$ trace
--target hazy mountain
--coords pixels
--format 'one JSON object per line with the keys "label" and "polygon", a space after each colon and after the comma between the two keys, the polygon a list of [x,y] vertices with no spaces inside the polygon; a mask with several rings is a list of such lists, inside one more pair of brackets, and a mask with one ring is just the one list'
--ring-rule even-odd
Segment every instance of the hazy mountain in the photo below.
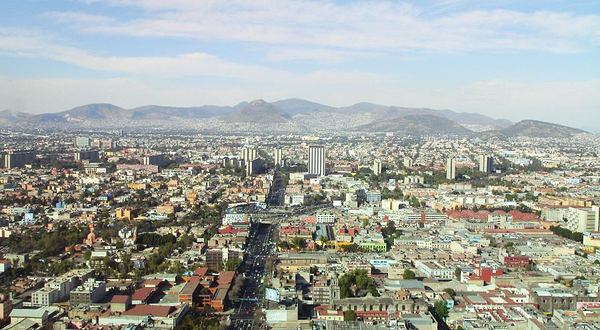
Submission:
{"label": "hazy mountain", "polygon": [[391,106],[386,106],[372,103],[362,102],[351,106],[339,108],[332,110],[337,113],[354,114],[361,114],[369,116],[372,121],[375,122],[391,118],[413,115],[431,115],[444,117],[460,124],[468,125],[481,126],[487,129],[497,129],[504,128],[513,124],[509,121],[504,119],[496,119],[483,115],[475,113],[467,113],[463,112],[459,113],[451,110],[438,110],[427,108],[414,108]]}
{"label": "hazy mountain", "polygon": [[175,107],[165,106],[149,105],[136,108],[129,110],[132,112],[131,117],[138,120],[144,119],[155,120],[170,120],[174,118],[193,118],[197,119],[204,118],[209,118],[233,113],[236,109],[233,107],[225,107],[208,105],[197,107]]}
{"label": "hazy mountain", "polygon": [[432,115],[408,115],[406,116],[400,117],[363,125],[353,129],[357,131],[382,132],[391,132],[408,135],[450,134],[465,135],[474,133],[455,122],[440,116]]}
{"label": "hazy mountain", "polygon": [[283,110],[287,113],[292,116],[309,112],[332,111],[336,108],[329,106],[301,99],[295,98],[289,99],[269,103]]}
{"label": "hazy mountain", "polygon": [[431,109],[388,106],[365,102],[338,108],[295,98],[268,103],[262,100],[240,103],[234,106],[220,106],[208,105],[193,107],[178,107],[151,105],[130,109],[125,109],[115,105],[102,103],[85,105],[57,113],[48,113],[37,115],[7,110],[0,112],[0,125],[9,125],[18,123],[40,125],[48,124],[55,125],[73,124],[94,127],[101,124],[107,127],[151,126],[168,127],[180,127],[183,123],[189,127],[208,127],[228,130],[230,123],[254,123],[264,125],[277,125],[285,123],[287,128],[303,131],[343,131],[348,129],[379,132],[390,131],[405,134],[469,134],[473,131],[482,132],[479,136],[494,136],[501,137],[520,136],[543,137],[568,137],[586,132],[581,130],[554,124],[531,120],[526,120],[513,125],[506,119],[496,119],[480,114]]}
{"label": "hazy mountain", "polygon": [[239,111],[227,116],[223,117],[225,121],[233,123],[240,122],[263,124],[273,124],[284,123],[290,121],[291,117],[287,112],[277,107],[262,100],[254,100],[246,105]]}
{"label": "hazy mountain", "polygon": [[100,103],[98,104],[90,104],[73,108],[73,109],[61,112],[57,114],[69,120],[75,119],[80,120],[97,120],[99,121],[104,120],[128,118],[131,118],[131,111],[111,104]]}
{"label": "hazy mountain", "polygon": [[7,110],[0,111],[0,122],[14,122],[23,120],[32,116],[34,115],[28,113],[12,110],[7,109]]}
{"label": "hazy mountain", "polygon": [[562,138],[568,138],[580,134],[590,134],[582,130],[565,126],[536,120],[524,120],[499,131],[507,136],[537,137]]}

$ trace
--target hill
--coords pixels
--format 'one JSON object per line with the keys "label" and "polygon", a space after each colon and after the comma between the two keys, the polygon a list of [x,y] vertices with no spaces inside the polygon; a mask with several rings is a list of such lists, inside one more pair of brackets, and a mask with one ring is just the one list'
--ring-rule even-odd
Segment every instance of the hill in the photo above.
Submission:
{"label": "hill", "polygon": [[288,122],[292,117],[282,109],[279,108],[262,100],[254,100],[246,105],[239,111],[222,118],[227,122],[232,123],[238,123],[243,122],[261,124],[275,124]]}
{"label": "hill", "polygon": [[406,115],[408,116],[398,117],[394,119],[386,120],[364,125],[354,128],[357,131],[380,132],[392,132],[404,135],[424,135],[443,134],[468,135],[473,133],[472,131],[467,129],[455,122],[439,116],[433,115]]}
{"label": "hill", "polygon": [[499,131],[506,136],[513,137],[521,136],[522,137],[556,138],[569,138],[581,134],[590,134],[582,130],[557,124],[534,120],[524,120]]}

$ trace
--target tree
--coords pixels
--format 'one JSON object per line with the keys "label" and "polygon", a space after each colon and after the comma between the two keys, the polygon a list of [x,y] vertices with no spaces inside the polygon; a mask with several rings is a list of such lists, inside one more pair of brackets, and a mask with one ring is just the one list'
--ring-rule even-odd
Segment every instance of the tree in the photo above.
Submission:
{"label": "tree", "polygon": [[461,280],[461,276],[462,272],[460,268],[458,267],[456,268],[455,269],[454,274],[456,279],[460,281]]}
{"label": "tree", "polygon": [[416,278],[416,274],[412,271],[410,269],[406,269],[403,274],[403,279],[410,280],[411,280]]}
{"label": "tree", "polygon": [[508,242],[504,244],[504,248],[506,249],[510,248],[514,246],[514,243],[512,242]]}
{"label": "tree", "polygon": [[348,311],[344,311],[344,321],[356,321],[357,317],[355,311],[351,310],[346,310]]}
{"label": "tree", "polygon": [[443,300],[439,300],[441,301],[437,301],[434,305],[434,309],[439,318],[445,320],[448,316],[449,312],[446,302]]}
{"label": "tree", "polygon": [[445,288],[443,291],[448,294],[452,297],[454,297],[456,294],[455,290],[451,288]]}

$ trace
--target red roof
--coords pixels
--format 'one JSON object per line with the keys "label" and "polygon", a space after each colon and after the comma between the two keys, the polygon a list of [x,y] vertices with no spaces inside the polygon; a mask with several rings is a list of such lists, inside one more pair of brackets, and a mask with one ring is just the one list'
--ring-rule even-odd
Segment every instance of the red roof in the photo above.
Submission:
{"label": "red roof", "polygon": [[229,284],[233,282],[233,279],[235,275],[235,272],[233,271],[223,271],[219,273],[218,279],[218,283],[221,284]]}
{"label": "red roof", "polygon": [[143,287],[138,289],[134,292],[132,296],[132,300],[140,301],[144,301],[148,299],[152,294],[154,292],[154,288],[147,287]]}
{"label": "red roof", "polygon": [[206,275],[208,271],[208,268],[206,267],[199,267],[194,271],[194,275],[202,277]]}
{"label": "red roof", "polygon": [[167,306],[145,305],[137,305],[132,308],[124,312],[123,311],[123,315],[144,316],[151,315],[155,317],[168,317],[170,313],[174,310],[174,306]]}
{"label": "red roof", "polygon": [[127,295],[116,295],[111,299],[111,303],[127,303],[127,301],[130,297]]}

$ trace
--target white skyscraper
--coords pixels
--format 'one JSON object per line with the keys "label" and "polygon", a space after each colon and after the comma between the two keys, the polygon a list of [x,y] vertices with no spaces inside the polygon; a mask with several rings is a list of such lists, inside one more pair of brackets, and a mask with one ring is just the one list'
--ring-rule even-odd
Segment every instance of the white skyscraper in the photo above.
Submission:
{"label": "white skyscraper", "polygon": [[455,180],[456,178],[456,163],[454,158],[449,158],[448,160],[447,158],[446,169],[446,178],[449,180]]}
{"label": "white skyscraper", "polygon": [[278,148],[274,150],[273,154],[275,166],[282,166],[282,150],[279,148]]}
{"label": "white skyscraper", "polygon": [[479,171],[487,173],[491,173],[495,170],[493,168],[494,166],[494,160],[492,156],[488,155],[480,155],[479,158]]}
{"label": "white skyscraper", "polygon": [[380,160],[379,159],[375,159],[373,163],[372,170],[375,175],[378,175],[382,173],[382,164]]}
{"label": "white skyscraper", "polygon": [[309,146],[308,161],[308,174],[315,174],[319,176],[325,176],[325,161],[326,157],[325,150],[324,146]]}

